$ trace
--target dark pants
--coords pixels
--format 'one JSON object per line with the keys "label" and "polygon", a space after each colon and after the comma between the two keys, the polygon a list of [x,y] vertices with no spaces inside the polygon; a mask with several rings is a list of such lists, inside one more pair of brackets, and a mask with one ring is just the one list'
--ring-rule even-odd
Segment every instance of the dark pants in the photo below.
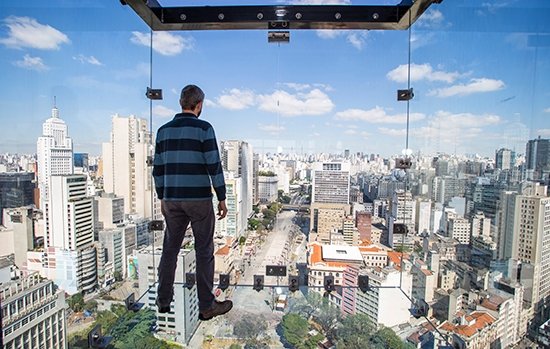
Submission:
{"label": "dark pants", "polygon": [[157,293],[158,302],[163,305],[167,305],[171,303],[173,296],[173,287],[178,256],[187,227],[191,223],[195,241],[196,265],[196,280],[199,303],[199,310],[204,310],[209,308],[214,300],[212,292],[214,273],[214,247],[213,238],[215,223],[213,204],[211,200],[191,201],[163,201],[161,203],[161,209],[167,224],[164,237],[162,254],[158,270],[159,282]]}

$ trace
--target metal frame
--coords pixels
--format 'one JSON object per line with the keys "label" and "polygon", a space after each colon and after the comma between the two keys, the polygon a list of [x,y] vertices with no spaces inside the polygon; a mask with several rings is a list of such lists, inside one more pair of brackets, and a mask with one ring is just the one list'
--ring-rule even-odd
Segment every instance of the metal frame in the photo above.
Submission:
{"label": "metal frame", "polygon": [[198,6],[164,7],[156,0],[121,0],[121,3],[129,5],[144,21],[154,31],[187,30],[247,30],[256,29],[260,30],[287,29],[339,29],[362,30],[406,30],[434,3],[441,3],[442,0],[402,0],[398,5],[299,5],[215,6]]}

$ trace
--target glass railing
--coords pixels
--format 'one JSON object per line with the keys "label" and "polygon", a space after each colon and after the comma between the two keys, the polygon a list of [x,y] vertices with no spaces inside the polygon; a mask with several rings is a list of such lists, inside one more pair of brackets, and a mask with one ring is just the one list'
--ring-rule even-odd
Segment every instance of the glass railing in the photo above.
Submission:
{"label": "glass railing", "polygon": [[[550,317],[548,195],[550,165],[548,84],[549,6],[544,0],[520,1],[283,1],[194,1],[163,0],[108,2],[31,1],[0,4],[0,69],[3,85],[0,137],[0,190],[1,222],[0,273],[3,285],[36,272],[67,288],[57,294],[57,306],[46,309],[41,299],[13,318],[3,317],[5,348],[57,347],[43,328],[56,320],[69,348],[175,348],[332,348],[533,347],[549,340],[543,323]],[[181,87],[194,82],[207,93],[202,116],[215,127],[226,178],[230,215],[215,226],[216,297],[234,302],[231,312],[208,322],[198,320],[193,239],[189,231],[180,254],[171,313],[156,313],[155,299],[163,232],[160,204],[153,191],[151,156],[156,130],[178,113]],[[61,218],[55,205],[78,211],[78,199],[62,200],[61,191],[49,191],[47,176],[82,174],[84,178],[72,178],[93,202],[93,217],[75,211],[88,228],[66,236],[61,231],[77,231],[72,216]],[[241,13],[219,12],[212,18],[193,17],[195,12],[159,11],[159,7],[196,6],[248,5]],[[328,4],[335,13],[308,13],[307,4]],[[355,14],[372,26],[369,30],[352,28]],[[163,26],[172,21],[181,24],[153,32],[147,23]],[[423,12],[409,27],[407,12]],[[232,30],[230,23],[238,21],[252,30]],[[86,262],[79,261],[73,244],[86,253]],[[272,15],[256,5],[279,6]],[[2,298],[3,315],[13,298]],[[345,5],[365,6],[354,14]],[[56,149],[46,147],[48,139],[58,142]],[[99,272],[90,267],[95,252]],[[65,318],[53,318],[67,307]],[[251,28],[265,22],[266,29]]]}

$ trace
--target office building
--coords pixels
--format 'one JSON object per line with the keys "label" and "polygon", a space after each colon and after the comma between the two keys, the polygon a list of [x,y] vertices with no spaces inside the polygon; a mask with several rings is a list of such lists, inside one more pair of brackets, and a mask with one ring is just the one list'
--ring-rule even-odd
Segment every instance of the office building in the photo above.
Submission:
{"label": "office building", "polygon": [[2,330],[4,349],[44,348],[67,349],[66,307],[64,291],[57,289],[52,281],[41,279],[38,274],[34,273],[21,279],[0,284],[0,299],[2,314]]}
{"label": "office building", "polygon": [[312,193],[311,203],[326,203],[349,204],[350,200],[350,163],[323,163],[319,162],[314,164],[313,172]]}
{"label": "office building", "polygon": [[258,196],[259,202],[265,204],[277,201],[278,195],[278,179],[275,174],[263,175],[260,174],[258,177]]}
{"label": "office building", "polygon": [[2,209],[20,207],[34,204],[34,191],[35,187],[34,180],[34,173],[20,172],[9,172],[5,173],[0,173],[0,226],[3,222],[2,215]]}
{"label": "office building", "polygon": [[93,210],[93,198],[86,196],[86,185],[87,179],[85,175],[65,175],[63,176],[52,176],[50,180],[52,193],[45,205],[44,210],[46,234],[45,245],[47,247],[49,278],[55,280],[56,284],[70,294],[80,291],[89,292],[95,289],[97,283],[96,256],[94,245]]}
{"label": "office building", "polygon": [[4,224],[0,226],[0,256],[13,254],[15,265],[21,270],[26,270],[27,255],[27,251],[34,249],[35,230],[34,219],[34,211],[33,207],[26,206],[26,207],[11,208],[3,210],[3,220]]}
{"label": "office building", "polygon": [[44,122],[42,129],[42,136],[38,137],[37,146],[38,180],[38,186],[40,193],[40,202],[41,208],[49,196],[50,177],[56,175],[65,175],[73,173],[73,145],[72,140],[68,135],[68,130],[67,126],[63,120],[59,118],[59,110],[54,106],[51,117]]}
{"label": "office building", "polygon": [[112,118],[112,128],[110,141],[102,144],[103,176],[105,193],[112,193],[124,199],[125,214],[135,213],[145,218],[160,217],[160,202],[153,196],[154,186],[152,175],[152,167],[147,165],[148,157],[153,155],[153,147],[151,143],[151,135],[147,128],[147,121],[134,116],[124,117],[115,114]]}
{"label": "office building", "polygon": [[497,169],[504,170],[510,170],[514,168],[516,160],[516,156],[515,151],[508,149],[504,148],[500,148],[502,149],[497,150],[495,156],[495,166]]}
{"label": "office building", "polygon": [[[240,199],[238,205],[238,212],[243,217],[243,221],[247,221],[253,211],[252,208],[254,200],[253,196],[254,192],[253,188],[255,184],[254,179],[254,160],[252,147],[247,142],[235,140],[230,140],[226,141],[222,141],[220,147],[223,168],[224,172],[231,172],[234,178],[240,178],[241,185],[235,193]],[[244,229],[247,229],[245,224]]]}
{"label": "office building", "polygon": [[[187,345],[198,326],[198,306],[197,289],[196,285],[189,290],[184,286],[186,273],[194,273],[196,269],[195,264],[195,255],[194,251],[188,250],[182,248],[177,258],[177,272],[175,276],[174,296],[171,305],[171,309],[169,313],[157,313],[157,335],[163,338],[166,337],[174,341],[183,345]],[[139,286],[139,294],[146,294],[142,301],[146,307],[154,310],[158,309],[156,305],[157,279],[156,273],[162,252],[162,248],[156,248],[154,251],[151,246],[136,251],[138,264]]]}
{"label": "office building", "polygon": [[543,139],[539,136],[538,138],[528,141],[526,145],[526,157],[525,161],[526,179],[536,180],[547,179],[550,173],[550,139]]}
{"label": "office building", "polygon": [[533,283],[532,296],[526,289],[526,298],[531,304],[536,305],[550,295],[550,253],[550,214],[550,197],[547,197],[547,188],[536,183],[531,183],[531,187],[525,189],[523,194],[516,196],[513,239],[512,259],[533,266]]}

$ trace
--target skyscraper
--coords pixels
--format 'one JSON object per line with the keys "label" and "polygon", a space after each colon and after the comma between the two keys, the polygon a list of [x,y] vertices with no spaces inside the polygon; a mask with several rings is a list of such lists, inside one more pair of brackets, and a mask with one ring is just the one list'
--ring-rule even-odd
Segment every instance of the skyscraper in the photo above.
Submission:
{"label": "skyscraper", "polygon": [[500,149],[496,151],[495,160],[495,165],[497,169],[504,170],[508,170],[512,169],[515,165],[516,156],[515,152],[509,149],[503,148]]}
{"label": "skyscraper", "polygon": [[34,179],[34,173],[20,172],[9,172],[7,173],[0,173],[0,224],[2,224],[2,210],[5,208],[14,208],[33,204],[34,200],[34,192],[35,184],[33,183]]}
{"label": "skyscraper", "polygon": [[238,209],[243,219],[245,230],[247,218],[252,214],[253,196],[254,192],[253,187],[255,185],[253,172],[254,168],[252,147],[246,142],[238,140],[221,141],[221,152],[222,164],[224,171],[233,173],[233,177],[241,179],[241,185],[239,191],[236,195],[241,198]]}
{"label": "skyscraper", "polygon": [[349,204],[350,194],[350,163],[325,163],[319,162],[314,165],[312,198],[311,203],[328,203]]}
{"label": "skyscraper", "polygon": [[539,136],[537,139],[529,140],[526,146],[526,161],[525,166],[527,173],[527,178],[536,180],[543,179],[547,179],[550,173],[550,139],[543,139]]}
{"label": "skyscraper", "polygon": [[79,291],[89,292],[97,286],[96,255],[93,245],[94,240],[93,217],[93,199],[86,195],[87,176],[83,175],[64,175],[62,176],[52,176],[50,180],[52,193],[44,208],[46,238],[45,243],[48,255],[47,269],[51,279],[69,294],[73,294]]}
{"label": "skyscraper", "polygon": [[148,156],[152,156],[153,150],[151,143],[151,135],[147,128],[147,121],[134,116],[124,117],[115,114],[112,118],[112,128],[110,142],[104,143],[102,149],[104,190],[108,193],[112,193],[124,198],[125,214],[136,213],[145,218],[159,215],[159,206],[156,199],[152,210],[151,197],[153,187],[151,181],[151,175],[152,167],[147,166]]}
{"label": "skyscraper", "polygon": [[532,304],[536,304],[546,297],[550,296],[550,223],[550,197],[547,197],[546,187],[538,185],[538,183],[532,183],[532,187],[526,189],[522,195],[517,195],[515,202],[515,211],[513,240],[512,259],[532,265],[534,270],[532,290],[526,290],[527,298],[531,298]]}
{"label": "skyscraper", "polygon": [[50,177],[54,175],[64,175],[73,173],[73,147],[72,140],[68,135],[68,128],[64,121],[59,118],[59,110],[54,106],[51,117],[44,122],[42,136],[38,137],[37,146],[38,178],[38,185],[40,192],[40,206],[48,199],[49,193]]}

